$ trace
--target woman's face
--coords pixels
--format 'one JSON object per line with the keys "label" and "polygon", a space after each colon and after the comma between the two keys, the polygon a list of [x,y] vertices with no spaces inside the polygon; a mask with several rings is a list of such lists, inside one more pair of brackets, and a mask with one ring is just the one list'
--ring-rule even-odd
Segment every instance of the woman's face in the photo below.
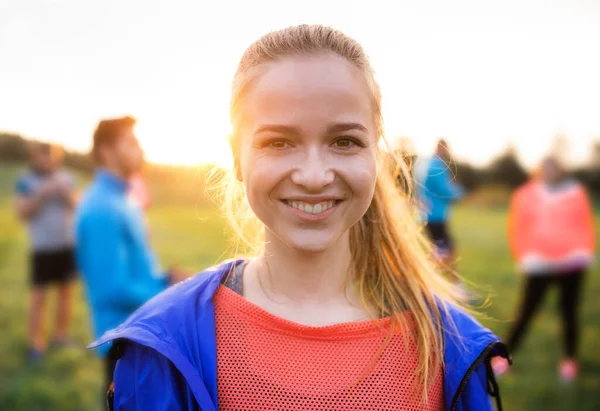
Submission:
{"label": "woman's face", "polygon": [[249,203],[257,217],[266,225],[266,241],[278,241],[298,251],[316,253],[330,248],[364,215],[372,201],[377,173],[376,161],[377,141],[370,91],[359,71],[347,61],[337,56],[317,56],[291,57],[266,65],[245,96],[241,115],[238,154],[238,178],[243,181]]}
{"label": "woman's face", "polygon": [[556,160],[551,158],[543,161],[541,169],[542,173],[542,178],[545,182],[550,184],[558,182],[562,177],[563,174],[559,164]]}

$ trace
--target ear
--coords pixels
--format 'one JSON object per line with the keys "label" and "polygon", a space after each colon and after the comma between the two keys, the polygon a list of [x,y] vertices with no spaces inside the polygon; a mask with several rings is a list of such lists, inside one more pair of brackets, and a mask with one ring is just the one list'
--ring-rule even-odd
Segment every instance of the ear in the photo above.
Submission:
{"label": "ear", "polygon": [[234,163],[234,170],[236,179],[240,182],[243,182],[243,178],[240,165],[239,152],[236,146],[237,140],[233,133],[228,136],[228,140],[230,145],[230,149],[233,157]]}
{"label": "ear", "polygon": [[243,182],[243,178],[239,161],[239,159],[235,158],[234,159],[234,170],[236,179],[240,182]]}

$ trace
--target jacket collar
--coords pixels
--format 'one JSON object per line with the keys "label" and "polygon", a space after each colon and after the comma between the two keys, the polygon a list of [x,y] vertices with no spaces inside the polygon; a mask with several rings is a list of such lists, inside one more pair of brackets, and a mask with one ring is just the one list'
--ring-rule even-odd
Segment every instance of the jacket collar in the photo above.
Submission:
{"label": "jacket collar", "polygon": [[113,173],[105,169],[101,168],[96,172],[95,177],[96,181],[104,187],[118,192],[125,193],[129,187],[129,183],[125,180]]}

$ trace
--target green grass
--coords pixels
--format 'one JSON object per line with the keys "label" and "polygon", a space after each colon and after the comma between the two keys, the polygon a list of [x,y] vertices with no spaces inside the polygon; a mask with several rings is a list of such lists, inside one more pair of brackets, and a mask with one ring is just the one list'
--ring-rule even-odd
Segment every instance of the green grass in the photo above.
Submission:
{"label": "green grass", "polygon": [[[23,227],[15,218],[10,207],[10,191],[19,167],[1,167],[0,173],[0,410],[101,410],[100,383],[103,375],[101,365],[92,353],[79,348],[50,353],[46,362],[37,368],[28,368],[23,361],[26,348],[26,317],[28,300],[26,239]],[[597,346],[600,336],[600,281],[597,269],[588,276],[585,286],[582,320],[584,327],[581,343],[582,372],[580,380],[569,386],[560,383],[555,368],[561,351],[560,326],[556,312],[556,294],[552,293],[534,323],[521,350],[515,357],[515,368],[499,382],[505,410],[573,410],[590,411],[600,409],[600,351]],[[481,320],[502,336],[506,334],[517,304],[520,281],[509,255],[505,237],[506,213],[502,210],[487,210],[465,207],[457,210],[453,223],[461,257],[459,269],[467,279],[481,286],[480,293],[490,297],[490,305],[482,311],[486,316]],[[216,212],[210,208],[172,205],[158,200],[149,216],[153,242],[165,266],[175,263],[196,271],[213,264],[222,257],[226,249],[222,221]],[[82,346],[91,341],[87,309],[82,289],[77,287],[72,335]],[[50,303],[47,318],[51,329],[53,309]]]}

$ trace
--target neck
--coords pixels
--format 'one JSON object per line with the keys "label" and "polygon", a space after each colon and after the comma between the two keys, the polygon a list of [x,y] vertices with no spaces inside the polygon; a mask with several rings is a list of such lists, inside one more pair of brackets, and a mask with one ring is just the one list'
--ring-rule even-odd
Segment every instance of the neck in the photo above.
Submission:
{"label": "neck", "polygon": [[125,174],[122,169],[113,164],[106,163],[102,165],[102,169],[110,173],[124,181],[128,181],[129,177],[129,176],[125,175]]}
{"label": "neck", "polygon": [[40,175],[49,175],[53,173],[53,170],[46,170],[39,168],[35,166],[31,166],[31,171],[32,169],[34,173]]}
{"label": "neck", "polygon": [[559,178],[555,179],[549,180],[544,180],[544,183],[548,186],[555,186],[559,185],[565,181],[565,179],[563,178]]}
{"label": "neck", "polygon": [[294,250],[282,243],[272,235],[266,235],[267,239],[264,256],[257,261],[262,266],[257,269],[258,278],[267,292],[284,299],[311,302],[328,301],[347,297],[348,280],[351,272],[351,256],[349,244],[349,236],[346,232],[333,247],[319,253],[307,253]]}

